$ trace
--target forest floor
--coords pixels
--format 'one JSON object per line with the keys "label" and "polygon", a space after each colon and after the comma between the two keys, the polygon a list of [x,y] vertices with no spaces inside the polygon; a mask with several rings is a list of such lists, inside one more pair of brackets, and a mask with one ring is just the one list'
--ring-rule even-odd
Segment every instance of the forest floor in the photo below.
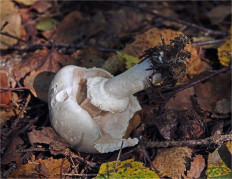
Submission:
{"label": "forest floor", "polygon": [[[175,1],[139,2],[76,1],[4,0],[0,2],[1,12],[1,55],[0,84],[1,114],[1,178],[8,178],[14,177],[21,178],[91,178],[95,177],[104,178],[211,178],[219,177],[232,178],[231,165],[232,145],[231,118],[231,1]],[[88,68],[95,67],[102,68],[114,75],[122,73],[140,61],[144,51],[162,44],[162,38],[167,45],[172,40],[180,34],[185,34],[192,42],[186,46],[185,50],[191,52],[191,59],[187,61],[187,71],[185,76],[173,86],[154,86],[135,95],[139,101],[142,109],[138,111],[130,122],[125,137],[139,138],[139,144],[133,147],[127,148],[104,154],[90,154],[77,151],[68,145],[54,130],[50,122],[48,106],[48,88],[55,74],[63,67],[69,65],[75,65]]]}

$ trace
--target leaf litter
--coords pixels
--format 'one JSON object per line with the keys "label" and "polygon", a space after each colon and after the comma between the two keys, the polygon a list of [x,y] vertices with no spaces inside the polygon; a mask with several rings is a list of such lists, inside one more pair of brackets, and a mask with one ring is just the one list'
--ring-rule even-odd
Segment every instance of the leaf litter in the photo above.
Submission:
{"label": "leaf litter", "polygon": [[[96,4],[90,2],[18,1],[3,1],[9,4],[4,6],[2,26],[7,19],[9,24],[0,32],[6,32],[27,41],[28,43],[1,34],[1,38],[6,45],[1,44],[4,53],[1,54],[1,88],[9,89],[1,93],[1,106],[5,107],[1,110],[2,132],[2,177],[61,177],[68,176],[87,177],[99,176],[103,168],[107,166],[110,161],[114,167],[118,151],[107,154],[87,154],[74,151],[55,133],[50,124],[46,104],[48,87],[55,73],[65,65],[76,65],[86,67],[101,67],[116,75],[124,71],[140,61],[139,57],[148,49],[161,44],[161,36],[166,44],[180,34],[184,34],[207,41],[219,38],[212,35],[208,39],[203,37],[202,33],[189,26],[187,27],[181,23],[153,15],[140,9],[146,8],[167,16],[184,19],[186,21],[198,23],[192,18],[194,14],[201,25],[205,23],[210,23],[218,30],[229,29],[227,20],[228,12],[222,12],[221,6],[214,7],[216,2],[202,2],[203,7],[193,2],[188,5],[177,2],[147,2],[131,4],[131,7],[125,6],[119,7],[120,3],[95,2]],[[126,159],[133,159],[140,162],[141,171],[155,168],[156,177],[165,176],[174,178],[179,177],[190,178],[209,177],[213,176],[212,161],[217,158],[225,160],[223,156],[217,157],[212,154],[220,150],[221,142],[206,146],[202,143],[201,148],[193,147],[147,148],[148,158],[137,148],[144,147],[143,143],[150,140],[160,142],[194,140],[200,140],[215,134],[221,135],[230,133],[231,129],[229,122],[231,112],[230,71],[212,78],[206,82],[198,84],[177,93],[168,100],[163,113],[159,114],[160,105],[165,99],[165,93],[173,89],[168,88],[154,93],[151,89],[135,94],[143,107],[130,123],[129,129],[124,137],[141,137],[141,145],[132,149],[124,149],[119,157],[122,162],[128,162]],[[205,48],[189,44],[186,49],[192,53],[192,59],[187,61],[189,70],[183,80],[177,83],[178,87],[192,82],[193,79],[197,79],[212,72],[230,64],[228,39],[223,46],[209,46]],[[15,128],[12,129],[14,120],[19,116],[28,93],[34,94]],[[217,170],[222,175],[230,174],[225,162]],[[135,163],[129,162],[123,170],[127,170],[133,172]],[[200,10],[205,10],[210,21],[205,21]],[[196,7],[199,13],[191,10],[187,12],[186,9],[192,9],[192,5]],[[209,53],[209,49],[218,54],[218,58]],[[15,131],[15,135],[6,136],[9,131]],[[148,160],[153,161],[154,166],[152,167]],[[118,172],[115,176],[125,176]],[[61,23],[53,24],[53,20]],[[201,58],[206,55],[208,59]],[[215,14],[214,10],[221,13]],[[121,170],[120,165],[116,169]],[[135,4],[141,8],[134,7]]]}

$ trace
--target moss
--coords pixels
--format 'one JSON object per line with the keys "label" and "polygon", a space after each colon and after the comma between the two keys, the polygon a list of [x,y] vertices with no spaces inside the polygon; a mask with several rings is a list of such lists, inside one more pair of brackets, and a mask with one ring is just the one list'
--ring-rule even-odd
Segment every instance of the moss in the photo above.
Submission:
{"label": "moss", "polygon": [[101,178],[111,178],[112,176],[113,175],[113,178],[154,178],[159,178],[159,176],[154,172],[148,168],[147,169],[144,165],[143,167],[143,163],[134,161],[135,160],[132,159],[124,161],[119,161],[115,172],[114,175],[113,174],[114,169],[116,164],[116,161],[111,162],[107,163],[103,163],[100,168],[99,172],[96,178],[100,179]]}

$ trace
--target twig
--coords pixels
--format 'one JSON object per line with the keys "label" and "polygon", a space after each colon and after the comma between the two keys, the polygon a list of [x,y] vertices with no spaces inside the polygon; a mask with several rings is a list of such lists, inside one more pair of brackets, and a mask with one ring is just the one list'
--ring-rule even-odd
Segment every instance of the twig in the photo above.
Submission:
{"label": "twig", "polygon": [[148,9],[141,7],[138,6],[133,4],[130,4],[122,2],[118,2],[116,3],[123,6],[132,7],[138,9],[141,11],[145,12],[157,17],[162,18],[167,20],[176,22],[182,24],[183,24],[196,29],[201,31],[205,32],[205,35],[220,35],[225,36],[228,34],[225,32],[213,30],[200,26],[196,24],[191,23],[183,20],[178,19],[174,17],[167,16],[156,13]]}
{"label": "twig", "polygon": [[116,162],[113,173],[111,179],[113,179],[117,166],[120,158],[123,145],[123,141],[122,141],[121,145],[117,158]]}
{"label": "twig", "polygon": [[144,148],[144,147],[140,145],[139,151],[143,153],[144,157],[146,158],[150,165],[153,171],[155,171],[155,172],[160,178],[159,173],[159,172],[154,165],[151,160],[147,152]]}
{"label": "twig", "polygon": [[0,86],[0,90],[3,90],[1,91],[0,92],[1,93],[3,91],[13,91],[26,90],[31,90],[29,88],[25,87],[9,88],[1,87]]}
{"label": "twig", "polygon": [[212,44],[224,42],[227,40],[225,39],[218,39],[216,40],[202,41],[191,43],[191,45],[200,46]]}
{"label": "twig", "polygon": [[69,152],[69,157],[71,161],[71,165],[72,164],[74,168],[74,172],[77,173],[78,173],[78,171],[74,162],[72,158],[71,152]]}
{"label": "twig", "polygon": [[93,46],[79,45],[71,44],[57,43],[53,43],[50,41],[46,43],[32,43],[28,41],[24,40],[13,35],[8,33],[9,32],[0,32],[0,34],[11,38],[16,39],[27,44],[28,46],[26,48],[12,47],[11,47],[7,49],[17,50],[21,50],[28,51],[40,49],[44,47],[49,48],[66,48],[66,49],[70,48],[79,49],[83,49],[88,47],[92,47],[98,49],[99,51],[108,52],[115,52],[119,50],[115,49],[107,49],[102,47],[96,46],[98,47]]}
{"label": "twig", "polygon": [[1,31],[9,24],[7,20],[3,25],[0,30]]}
{"label": "twig", "polygon": [[96,174],[74,174],[66,173],[62,173],[62,175],[66,176],[70,176],[83,177],[95,177],[98,175]]}
{"label": "twig", "polygon": [[193,147],[197,146],[202,145],[206,146],[212,144],[217,144],[219,145],[226,141],[231,140],[232,140],[232,134],[227,134],[229,135],[218,135],[203,139],[194,140],[178,141],[162,141],[164,142],[158,141],[150,141],[145,143],[146,148],[158,148],[175,147],[186,146]]}
{"label": "twig", "polygon": [[180,86],[176,88],[171,91],[166,93],[165,96],[164,102],[161,104],[160,109],[160,113],[162,113],[164,109],[165,106],[171,97],[172,97],[177,93],[193,86],[197,84],[205,81],[211,78],[227,71],[232,68],[230,67],[232,66],[228,66],[228,67],[221,68],[220,70],[217,70],[208,75],[205,76],[199,79],[197,79],[187,84],[183,85]]}
{"label": "twig", "polygon": [[16,152],[20,153],[25,152],[32,152],[36,151],[36,152],[40,151],[44,152],[42,151],[50,151],[48,149],[42,148],[31,148],[27,149],[20,149],[19,151],[19,148]]}
{"label": "twig", "polygon": [[31,95],[29,94],[26,100],[26,102],[22,109],[21,110],[19,114],[15,120],[12,124],[11,127],[11,131],[10,129],[6,135],[6,137],[9,136],[17,125],[19,121],[26,109],[31,98]]}
{"label": "twig", "polygon": [[17,40],[23,42],[27,44],[29,44],[29,42],[27,41],[22,39],[10,34],[7,32],[0,32],[1,35],[8,36],[9,37]]}

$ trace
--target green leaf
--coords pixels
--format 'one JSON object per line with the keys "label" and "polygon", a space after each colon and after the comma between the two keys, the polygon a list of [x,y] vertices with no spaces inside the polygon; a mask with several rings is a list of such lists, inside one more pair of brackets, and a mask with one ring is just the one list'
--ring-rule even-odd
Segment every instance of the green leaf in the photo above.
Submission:
{"label": "green leaf", "polygon": [[43,31],[47,31],[52,29],[60,23],[56,20],[52,18],[47,17],[45,18],[40,19],[40,20],[36,25],[36,29]]}
{"label": "green leaf", "polygon": [[113,178],[154,178],[159,178],[159,176],[154,172],[148,168],[147,169],[144,165],[143,167],[143,163],[134,161],[133,159],[128,159],[130,160],[123,161],[119,161],[114,174],[113,174],[116,162],[116,161],[109,162],[107,163],[103,163],[100,167],[99,173],[98,174],[96,178],[99,179],[107,178],[111,178],[112,176],[113,175]]}
{"label": "green leaf", "polygon": [[140,62],[141,61],[137,58],[133,56],[129,55],[128,54],[117,51],[117,55],[118,55],[126,60],[126,68],[128,69],[132,67],[136,64]]}

